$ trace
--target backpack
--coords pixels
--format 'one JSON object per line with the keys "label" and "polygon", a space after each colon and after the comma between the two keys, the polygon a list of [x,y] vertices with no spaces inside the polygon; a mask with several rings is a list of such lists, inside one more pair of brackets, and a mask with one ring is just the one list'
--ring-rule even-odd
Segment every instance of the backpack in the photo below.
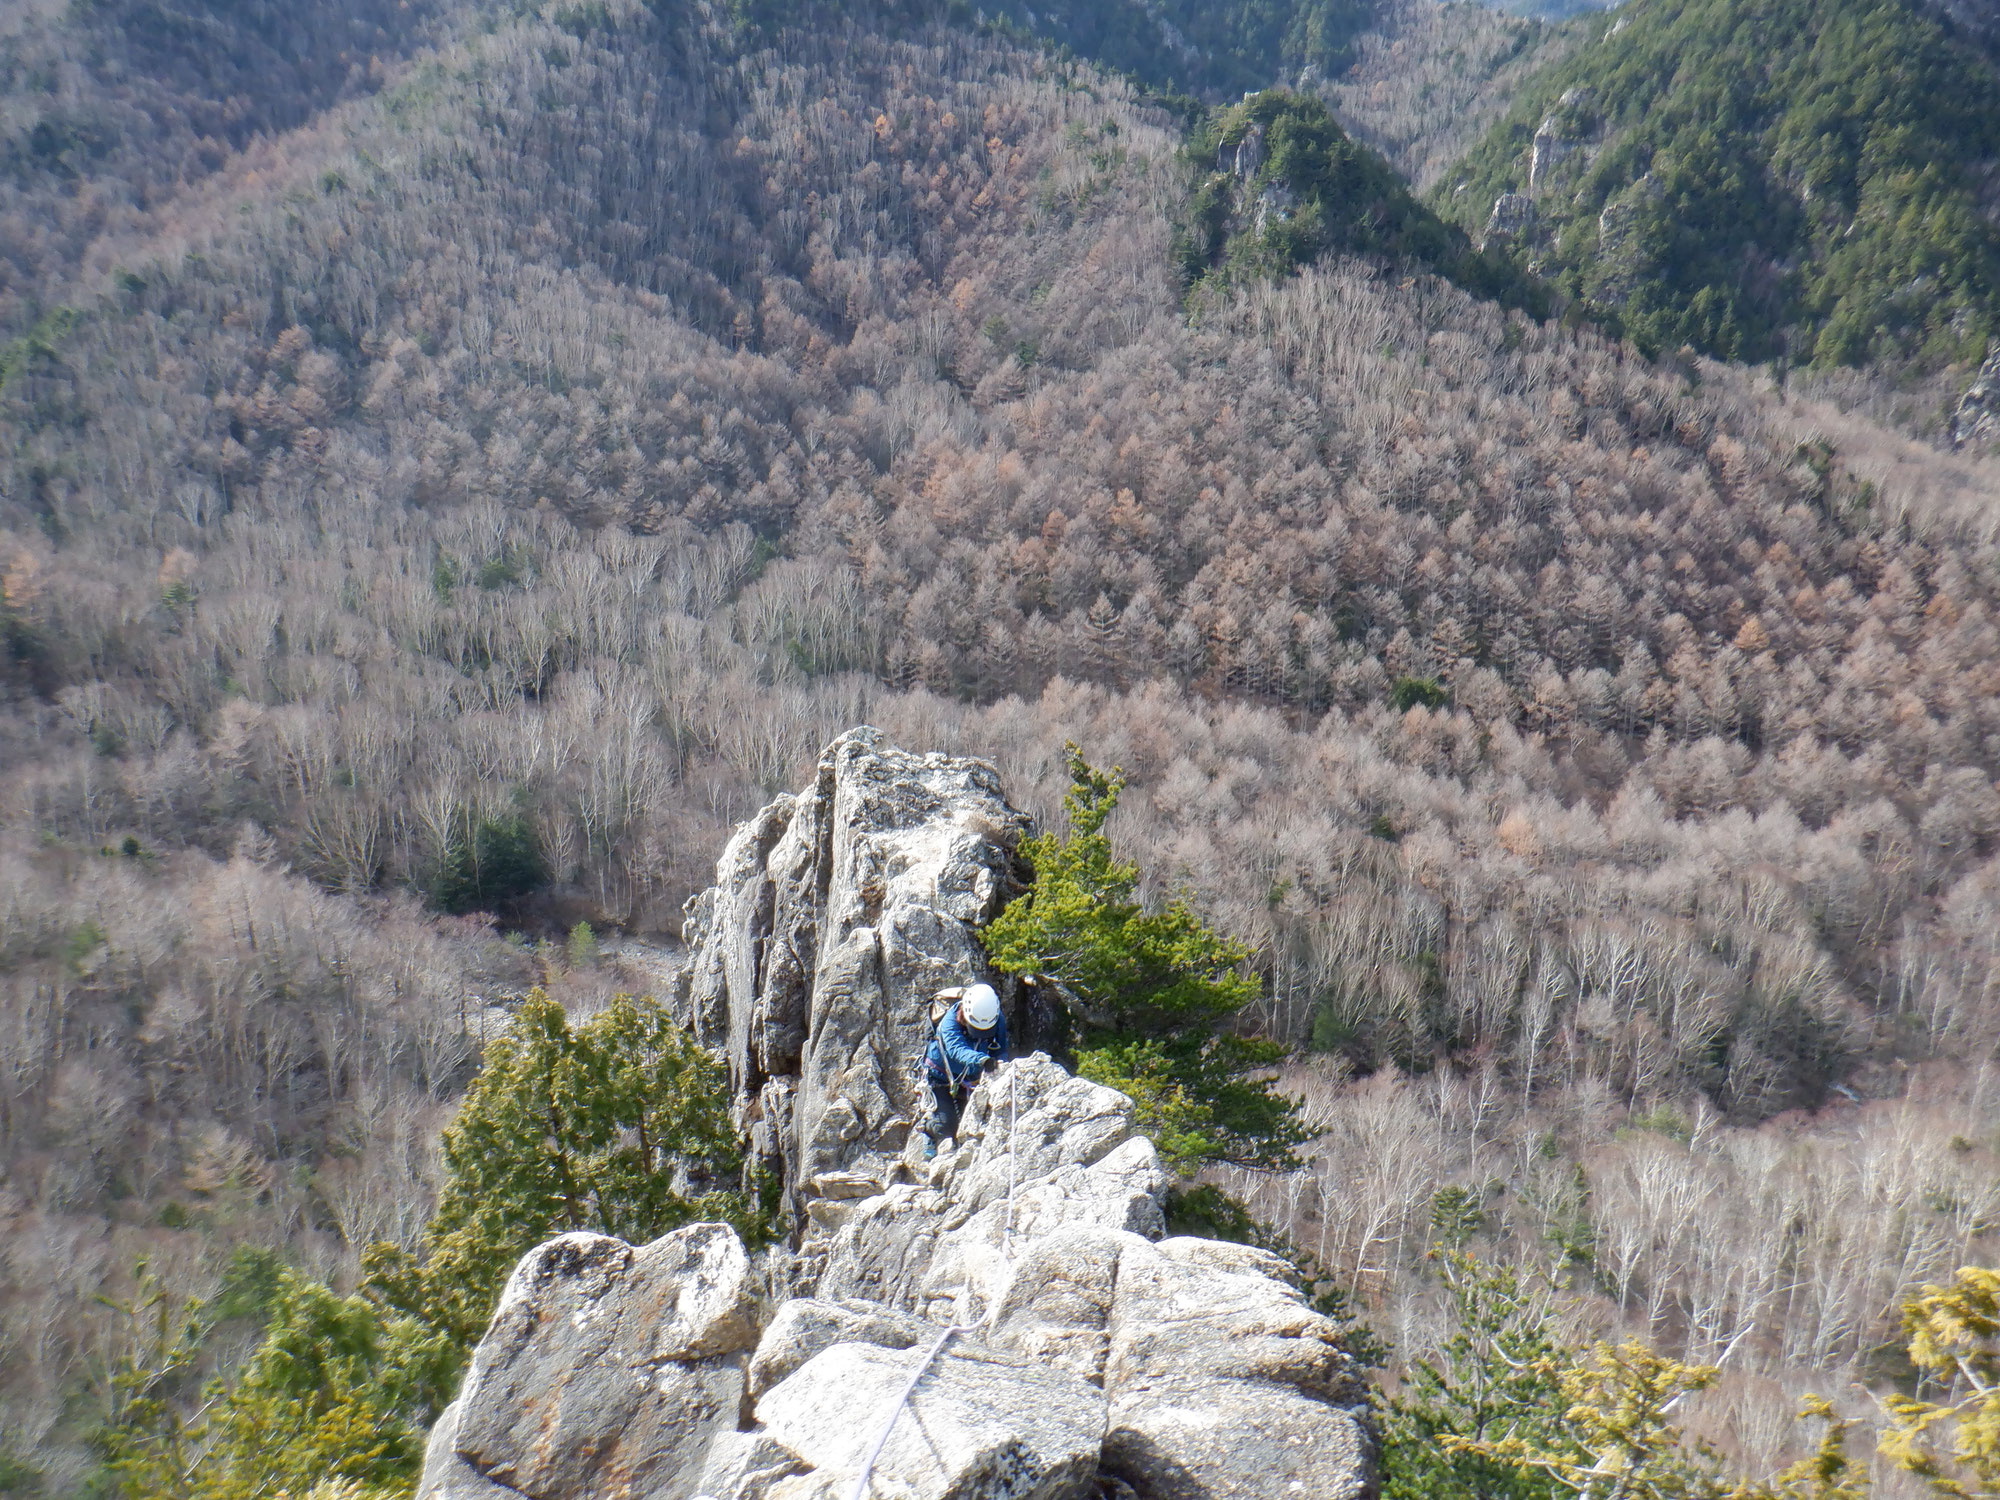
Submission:
{"label": "backpack", "polygon": [[935,1036],[943,1020],[952,1008],[957,1005],[964,995],[968,986],[955,986],[939,990],[931,1000],[929,1010],[929,1022],[931,1034]]}

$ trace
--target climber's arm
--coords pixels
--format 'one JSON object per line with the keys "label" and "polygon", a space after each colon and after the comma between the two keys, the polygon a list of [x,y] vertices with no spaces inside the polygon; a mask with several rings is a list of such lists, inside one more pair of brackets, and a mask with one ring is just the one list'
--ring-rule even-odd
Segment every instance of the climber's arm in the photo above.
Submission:
{"label": "climber's arm", "polygon": [[987,1052],[971,1043],[954,1008],[942,1020],[937,1031],[938,1043],[945,1060],[947,1072],[955,1079],[969,1081],[979,1076],[989,1059]]}

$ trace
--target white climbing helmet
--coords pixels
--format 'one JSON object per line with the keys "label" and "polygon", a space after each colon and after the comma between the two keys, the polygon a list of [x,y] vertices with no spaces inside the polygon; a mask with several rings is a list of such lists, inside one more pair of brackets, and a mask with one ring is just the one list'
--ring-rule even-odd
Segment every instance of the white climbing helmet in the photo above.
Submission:
{"label": "white climbing helmet", "polygon": [[982,983],[967,988],[961,1001],[961,1012],[966,1022],[975,1029],[983,1031],[991,1029],[1000,1018],[1000,1003],[996,991],[989,985]]}

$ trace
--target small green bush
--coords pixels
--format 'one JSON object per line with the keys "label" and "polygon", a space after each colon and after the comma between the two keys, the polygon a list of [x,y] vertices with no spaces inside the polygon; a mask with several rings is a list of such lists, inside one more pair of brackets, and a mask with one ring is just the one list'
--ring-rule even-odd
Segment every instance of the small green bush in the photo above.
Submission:
{"label": "small green bush", "polygon": [[1445,707],[1449,701],[1449,693],[1436,679],[1402,676],[1395,681],[1390,692],[1390,703],[1399,712],[1407,712],[1411,707],[1420,705],[1433,710]]}
{"label": "small green bush", "polygon": [[454,914],[505,907],[547,884],[548,874],[533,825],[524,814],[513,813],[480,821],[467,838],[457,841],[447,852],[431,882],[431,901],[441,910]]}
{"label": "small green bush", "polygon": [[1048,974],[1065,983],[1087,1009],[1079,1024],[1078,1072],[1134,1098],[1139,1122],[1169,1161],[1189,1172],[1210,1161],[1279,1168],[1293,1164],[1293,1148],[1306,1137],[1294,1104],[1255,1075],[1282,1055],[1277,1045],[1235,1034],[1228,1024],[1260,991],[1260,980],[1248,969],[1249,949],[1207,927],[1182,897],[1151,910],[1133,898],[1141,880],[1138,865],[1116,859],[1104,829],[1124,784],[1121,771],[1099,772],[1073,744],[1068,747],[1072,784],[1064,802],[1071,831],[1029,839],[1021,850],[1035,870],[1034,885],[988,926],[983,939],[996,968],[1012,974]]}

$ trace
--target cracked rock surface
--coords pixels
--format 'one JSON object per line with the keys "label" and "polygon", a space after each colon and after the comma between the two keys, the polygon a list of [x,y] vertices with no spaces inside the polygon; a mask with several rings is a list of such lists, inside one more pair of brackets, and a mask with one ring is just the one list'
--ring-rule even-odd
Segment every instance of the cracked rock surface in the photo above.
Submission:
{"label": "cracked rock surface", "polygon": [[575,1233],[553,1239],[526,1255],[512,1274],[455,1402],[451,1452],[470,1474],[537,1500],[607,1500],[690,1493],[711,1437],[739,1426],[748,1361],[760,1333],[755,1283],[743,1245],[727,1225],[690,1225],[638,1249],[609,1236]]}
{"label": "cracked rock surface", "polygon": [[[929,990],[978,974],[976,926],[998,909],[1021,824],[984,764],[898,752],[872,731],[854,731],[826,751],[815,789],[767,808],[731,841],[715,887],[690,905],[702,957],[687,1002],[711,1043],[729,1050],[739,1109],[785,1167],[797,1209],[797,1243],[759,1268],[725,1225],[692,1225],[639,1248],[601,1235],[565,1234],[527,1254],[514,1273],[458,1396],[432,1433],[419,1500],[847,1500],[865,1455],[908,1390],[872,1478],[874,1500],[1235,1500],[1267,1496],[1367,1500],[1376,1482],[1365,1389],[1333,1323],[1308,1308],[1285,1261],[1247,1246],[1165,1236],[1166,1176],[1125,1095],[1074,1077],[1039,1053],[1007,1063],[976,1090],[953,1148],[928,1165],[905,1147],[913,1053],[925,1029]],[[945,1327],[963,1327],[927,1365]]]}
{"label": "cracked rock surface", "polygon": [[996,771],[983,760],[901,751],[873,728],[844,733],[824,750],[811,787],[779,798],[736,831],[717,866],[717,884],[688,902],[684,932],[691,956],[681,1010],[704,1043],[727,1051],[737,1116],[760,1156],[782,1172],[791,1202],[801,1210],[820,1178],[888,1184],[911,1131],[927,1110],[914,1065],[929,1037],[929,1001],[939,989],[986,979],[1012,1003],[1015,986],[989,970],[976,933],[1022,886],[1014,853],[1030,821],[1005,800]]}
{"label": "cracked rock surface", "polygon": [[[925,1500],[1079,1500],[1096,1493],[1179,1500],[1295,1495],[1360,1500],[1372,1492],[1374,1470],[1364,1387],[1334,1324],[1305,1305],[1288,1264],[1253,1247],[1162,1234],[1165,1180],[1150,1140],[1131,1132],[1131,1102],[1036,1057],[1011,1062],[984,1086],[955,1150],[932,1165],[928,1179],[843,1203],[850,1215],[837,1229],[811,1228],[789,1285],[809,1294],[762,1300],[749,1258],[726,1226],[694,1225],[639,1249],[600,1235],[566,1235],[531,1252],[514,1274],[457,1402],[434,1431],[421,1494],[427,1500],[693,1500],[843,1500],[898,1397],[945,1327],[966,1324],[917,1382],[883,1452],[875,1494]],[[1005,1168],[1017,1133],[1015,1190],[1010,1201]]]}
{"label": "cracked rock surface", "polygon": [[[970,1344],[946,1351],[932,1362],[875,1464],[876,1493],[930,1500],[1080,1500],[1093,1488],[1106,1421],[1103,1392],[1064,1370]],[[812,1493],[846,1494],[877,1434],[879,1421],[855,1421],[854,1412],[885,1412],[908,1384],[926,1350],[890,1350],[863,1343],[839,1343],[822,1352],[758,1401],[756,1416],[766,1436],[810,1466]]]}

